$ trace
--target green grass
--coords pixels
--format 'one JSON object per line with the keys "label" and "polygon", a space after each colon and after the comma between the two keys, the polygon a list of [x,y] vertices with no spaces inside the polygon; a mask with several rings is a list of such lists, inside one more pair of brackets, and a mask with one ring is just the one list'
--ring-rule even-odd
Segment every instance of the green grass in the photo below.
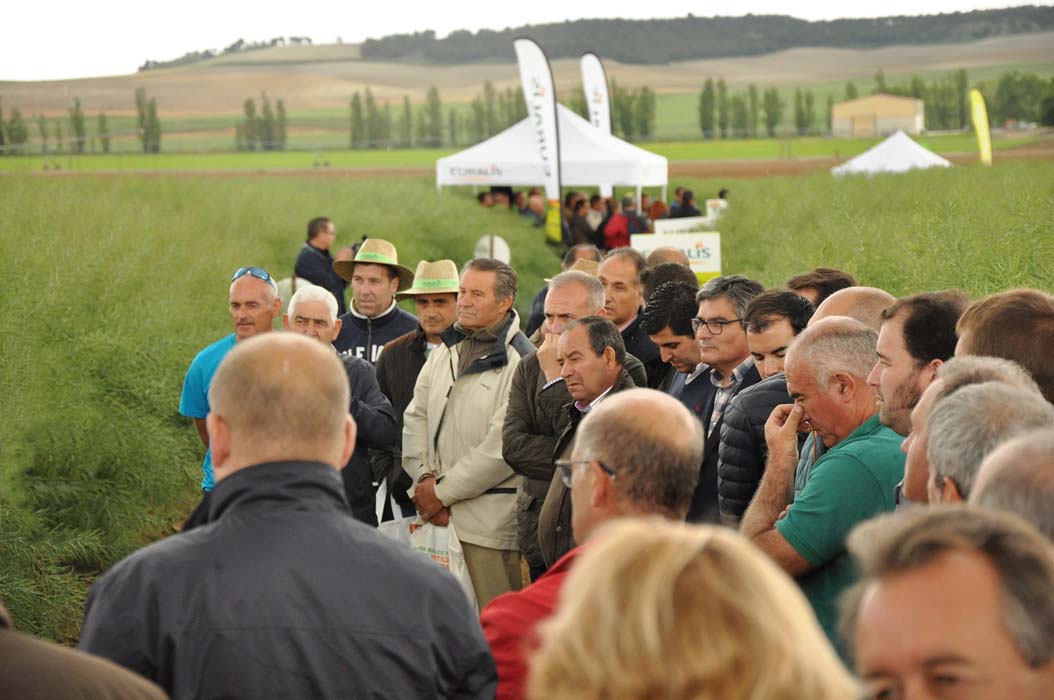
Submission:
{"label": "green grass", "polygon": [[[0,177],[0,276],[4,279],[0,328],[0,421],[4,428],[0,465],[3,523],[0,529],[0,590],[21,629],[63,641],[76,639],[86,586],[101,570],[131,550],[170,531],[196,501],[202,448],[189,422],[176,413],[183,374],[195,352],[230,329],[224,305],[229,273],[240,265],[260,263],[281,276],[291,269],[307,218],[323,213],[335,219],[340,245],[367,233],[392,239],[410,267],[423,257],[465,260],[479,236],[494,232],[508,239],[521,280],[518,308],[524,312],[543,277],[557,271],[557,259],[538,231],[510,212],[478,209],[466,188],[437,194],[430,177],[366,180],[282,176],[41,178],[15,174]],[[732,207],[721,223],[725,272],[745,273],[773,286],[814,265],[834,265],[895,294],[957,286],[975,295],[1015,286],[1054,287],[1054,163],[1018,162],[838,181],[825,174],[735,182],[731,192]],[[717,181],[683,181],[698,191],[717,191]]]}

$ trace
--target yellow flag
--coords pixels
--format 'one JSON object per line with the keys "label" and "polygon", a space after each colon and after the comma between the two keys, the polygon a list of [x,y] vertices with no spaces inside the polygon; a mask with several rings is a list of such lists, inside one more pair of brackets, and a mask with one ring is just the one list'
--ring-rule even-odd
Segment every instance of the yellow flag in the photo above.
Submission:
{"label": "yellow flag", "polygon": [[559,200],[549,200],[549,207],[546,214],[545,225],[545,231],[550,242],[558,246],[562,241],[562,213]]}
{"label": "yellow flag", "polygon": [[975,88],[970,90],[970,97],[973,127],[977,136],[981,162],[987,165],[992,165],[992,152],[991,135],[985,101],[980,91]]}

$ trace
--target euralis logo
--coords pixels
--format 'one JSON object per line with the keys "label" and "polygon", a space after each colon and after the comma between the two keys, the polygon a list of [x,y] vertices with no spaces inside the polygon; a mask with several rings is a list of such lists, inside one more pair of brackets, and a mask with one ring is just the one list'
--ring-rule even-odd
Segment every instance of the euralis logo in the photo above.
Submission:
{"label": "euralis logo", "polygon": [[539,146],[539,151],[543,164],[544,172],[547,177],[552,174],[551,158],[549,154],[549,147],[545,128],[543,111],[545,107],[544,101],[547,91],[538,78],[532,78],[530,95],[532,99],[531,110],[534,126]]}
{"label": "euralis logo", "polygon": [[459,167],[455,166],[448,169],[451,176],[490,176],[495,175],[499,176],[503,175],[502,169],[494,163],[489,168],[483,167]]}
{"label": "euralis logo", "polygon": [[697,242],[694,246],[683,251],[690,260],[708,260],[712,258],[712,254],[709,248],[702,242]]}

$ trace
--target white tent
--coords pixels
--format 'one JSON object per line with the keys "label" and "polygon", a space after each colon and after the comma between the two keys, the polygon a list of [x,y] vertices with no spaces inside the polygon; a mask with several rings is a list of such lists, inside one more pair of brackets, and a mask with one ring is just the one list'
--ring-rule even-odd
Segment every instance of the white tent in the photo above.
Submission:
{"label": "white tent", "polygon": [[[666,186],[668,179],[668,162],[666,158],[637,147],[599,130],[559,103],[557,107],[562,185],[584,187],[594,186],[604,183],[619,186]],[[446,185],[478,185],[531,186],[544,184],[543,166],[530,119],[524,120],[487,140],[458,153],[438,160],[436,166],[437,187],[441,188]]]}
{"label": "white tent", "polygon": [[832,168],[831,173],[835,176],[854,174],[899,173],[914,169],[924,169],[932,167],[948,167],[952,165],[949,161],[933,153],[913,140],[902,131],[898,131],[867,151],[838,166]]}

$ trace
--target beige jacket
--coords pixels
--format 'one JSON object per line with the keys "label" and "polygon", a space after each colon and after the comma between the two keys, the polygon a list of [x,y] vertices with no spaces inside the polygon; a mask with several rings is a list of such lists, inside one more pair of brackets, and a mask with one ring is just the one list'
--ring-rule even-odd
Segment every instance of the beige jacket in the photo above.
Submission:
{"label": "beige jacket", "polygon": [[462,375],[456,376],[463,334],[452,327],[443,333],[444,344],[431,352],[417,379],[413,397],[404,414],[403,445],[403,467],[416,484],[422,475],[432,472],[436,475],[436,495],[451,511],[460,541],[493,549],[518,550],[515,516],[516,492],[520,479],[502,459],[502,431],[511,384],[521,357],[533,351],[533,346],[519,330],[519,317],[511,311],[511,322],[492,350],[468,367]]}

